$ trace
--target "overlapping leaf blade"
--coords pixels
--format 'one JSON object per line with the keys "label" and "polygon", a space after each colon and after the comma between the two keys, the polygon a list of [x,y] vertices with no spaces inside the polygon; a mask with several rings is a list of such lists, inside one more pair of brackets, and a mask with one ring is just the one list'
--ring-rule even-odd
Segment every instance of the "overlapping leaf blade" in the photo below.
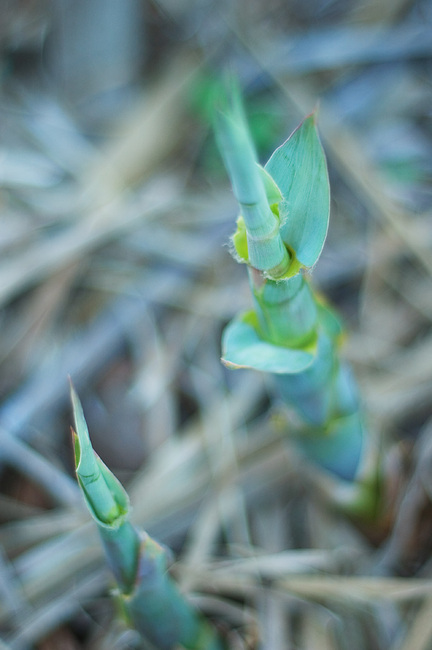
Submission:
{"label": "overlapping leaf blade", "polygon": [[310,114],[283,144],[274,152],[264,167],[274,180],[282,194],[283,198],[279,204],[280,232],[284,243],[292,249],[303,266],[312,267],[317,261],[324,245],[328,228],[330,192],[325,156],[316,130],[315,114]]}
{"label": "overlapping leaf blade", "polygon": [[310,366],[314,358],[314,350],[293,349],[275,345],[260,338],[257,330],[250,321],[253,313],[249,312],[242,318],[233,320],[224,330],[222,344],[223,352],[222,361],[228,368],[250,368],[261,371],[279,374],[291,374],[300,372]]}

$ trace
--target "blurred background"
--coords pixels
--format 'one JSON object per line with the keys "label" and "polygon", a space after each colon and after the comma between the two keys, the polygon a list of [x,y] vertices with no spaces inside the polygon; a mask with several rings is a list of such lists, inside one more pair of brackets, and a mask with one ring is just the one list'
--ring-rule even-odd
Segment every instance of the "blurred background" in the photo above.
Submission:
{"label": "blurred background", "polygon": [[[70,374],[82,400],[95,449],[130,490],[135,521],[173,549],[177,560],[173,570],[182,586],[225,633],[230,648],[325,650],[420,650],[432,647],[431,559],[432,537],[430,418],[432,414],[432,221],[432,3],[428,0],[103,0],[0,0],[0,629],[0,647],[21,650],[140,648],[140,640],[115,620],[108,573],[103,564],[97,537],[74,481],[67,379]],[[225,323],[251,304],[245,269],[230,257],[228,242],[238,212],[211,133],[211,112],[227,70],[238,76],[261,163],[318,104],[319,129],[328,160],[332,194],[331,224],[327,244],[313,275],[315,285],[339,308],[348,329],[343,355],[352,363],[361,388],[371,435],[383,454],[385,506],[373,523],[354,521],[332,507],[328,479],[299,459],[289,443],[289,424],[279,404],[270,404],[266,381],[251,371],[228,372],[220,364],[220,336]]]}

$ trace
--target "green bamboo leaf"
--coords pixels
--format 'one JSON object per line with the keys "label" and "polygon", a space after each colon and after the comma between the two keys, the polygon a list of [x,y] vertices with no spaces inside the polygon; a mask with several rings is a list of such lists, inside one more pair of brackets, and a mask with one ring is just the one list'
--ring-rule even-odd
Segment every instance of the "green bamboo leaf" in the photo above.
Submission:
{"label": "green bamboo leaf", "polygon": [[128,513],[129,505],[128,495],[120,483],[93,450],[91,443],[87,426],[80,401],[71,383],[71,397],[76,431],[73,436],[76,468],[77,478],[81,488],[90,512],[99,525],[118,528],[123,522]]}
{"label": "green bamboo leaf", "polygon": [[224,330],[222,340],[222,362],[231,369],[248,368],[278,374],[292,374],[301,372],[310,366],[314,360],[315,350],[313,346],[309,349],[292,349],[276,345],[261,339],[258,333],[255,312],[248,312],[240,318],[233,320]]}
{"label": "green bamboo leaf", "polygon": [[265,167],[283,195],[283,200],[279,203],[280,233],[285,244],[293,249],[299,261],[306,267],[312,267],[318,259],[323,247],[328,229],[330,192],[325,156],[316,130],[315,113],[306,118],[284,143],[274,152]]}
{"label": "green bamboo leaf", "polygon": [[272,177],[265,168],[257,163],[258,171],[262,180],[268,203],[273,211],[278,214],[277,205],[283,200],[283,196],[279,188]]}

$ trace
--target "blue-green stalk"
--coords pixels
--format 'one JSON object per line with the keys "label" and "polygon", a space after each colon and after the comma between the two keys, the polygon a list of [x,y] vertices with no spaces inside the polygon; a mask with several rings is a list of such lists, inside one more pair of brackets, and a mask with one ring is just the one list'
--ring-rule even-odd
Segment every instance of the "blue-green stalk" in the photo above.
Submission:
{"label": "blue-green stalk", "polygon": [[[349,483],[362,481],[365,456],[365,434],[356,385],[351,373],[339,356],[342,328],[337,316],[314,292],[309,281],[310,272],[320,256],[328,229],[330,199],[328,177],[325,156],[317,134],[315,114],[308,115],[286,142],[275,151],[263,169],[259,167],[238,94],[231,90],[224,107],[218,112],[215,124],[216,136],[240,209],[233,245],[235,258],[248,266],[254,309],[241,315],[229,324],[223,334],[223,361],[229,368],[252,368],[271,375],[281,397],[301,418],[299,445],[307,456],[338,478]],[[278,254],[266,255],[257,253],[256,232],[270,233]],[[285,248],[286,254],[280,252],[281,244]],[[255,206],[251,217],[250,205]]]}
{"label": "blue-green stalk", "polygon": [[279,233],[279,218],[272,211],[268,201],[263,179],[264,170],[260,169],[257,163],[254,149],[246,124],[239,95],[233,91],[228,97],[225,111],[220,110],[216,114],[216,131],[221,151],[227,168],[230,175],[235,196],[241,207],[241,214],[244,221],[249,257],[253,267],[265,272],[268,277],[277,278],[282,277],[286,272],[290,263],[290,257]]}
{"label": "blue-green stalk", "polygon": [[75,391],[71,385],[71,396],[76,430],[73,434],[77,478],[87,505],[99,531],[108,564],[112,571],[118,586],[117,594],[128,623],[140,633],[146,642],[159,650],[173,650],[180,647],[190,650],[223,650],[224,646],[215,629],[184,597],[168,573],[166,550],[145,533],[138,531],[129,520],[130,509],[128,495],[120,483],[93,450],[81,404]]}

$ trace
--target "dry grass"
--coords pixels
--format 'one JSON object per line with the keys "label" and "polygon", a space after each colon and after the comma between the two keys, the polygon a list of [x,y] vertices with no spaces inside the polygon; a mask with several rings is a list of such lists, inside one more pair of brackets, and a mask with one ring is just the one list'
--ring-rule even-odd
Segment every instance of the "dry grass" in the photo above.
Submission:
{"label": "dry grass", "polygon": [[[6,74],[2,98],[0,278],[1,324],[0,493],[0,649],[138,648],[140,643],[113,618],[109,576],[104,567],[95,530],[82,503],[72,473],[67,377],[70,373],[81,396],[96,449],[131,491],[135,521],[174,550],[173,572],[186,592],[219,624],[233,649],[298,650],[426,650],[431,647],[432,449],[430,445],[432,272],[430,86],[430,7],[423,2],[329,3],[318,11],[315,2],[235,3],[226,11],[209,2],[207,17],[192,4],[163,1],[147,17],[151,38],[147,57],[158,56],[158,72],[138,90],[108,122],[92,121],[93,138],[77,104],[73,111],[52,87],[43,86],[38,67]],[[314,274],[315,282],[337,304],[350,327],[344,354],[352,362],[361,385],[371,434],[381,451],[386,478],[382,512],[374,523],[354,521],[332,506],[330,479],[302,461],[289,441],[289,423],[278,404],[269,407],[268,386],[254,372],[227,372],[219,362],[220,333],[227,320],[250,303],[245,272],[230,257],[226,247],[236,210],[225,177],[214,161],[206,125],[191,108],[190,96],[206,64],[207,75],[230,64],[239,70],[249,105],[265,105],[280,140],[320,101],[320,130],[329,159],[333,199],[330,239]],[[43,2],[23,13],[22,42],[39,51],[38,35],[51,23]],[[16,18],[10,10],[2,54],[3,69],[15,58]],[[165,44],[157,39],[175,26],[177,31]]]}

